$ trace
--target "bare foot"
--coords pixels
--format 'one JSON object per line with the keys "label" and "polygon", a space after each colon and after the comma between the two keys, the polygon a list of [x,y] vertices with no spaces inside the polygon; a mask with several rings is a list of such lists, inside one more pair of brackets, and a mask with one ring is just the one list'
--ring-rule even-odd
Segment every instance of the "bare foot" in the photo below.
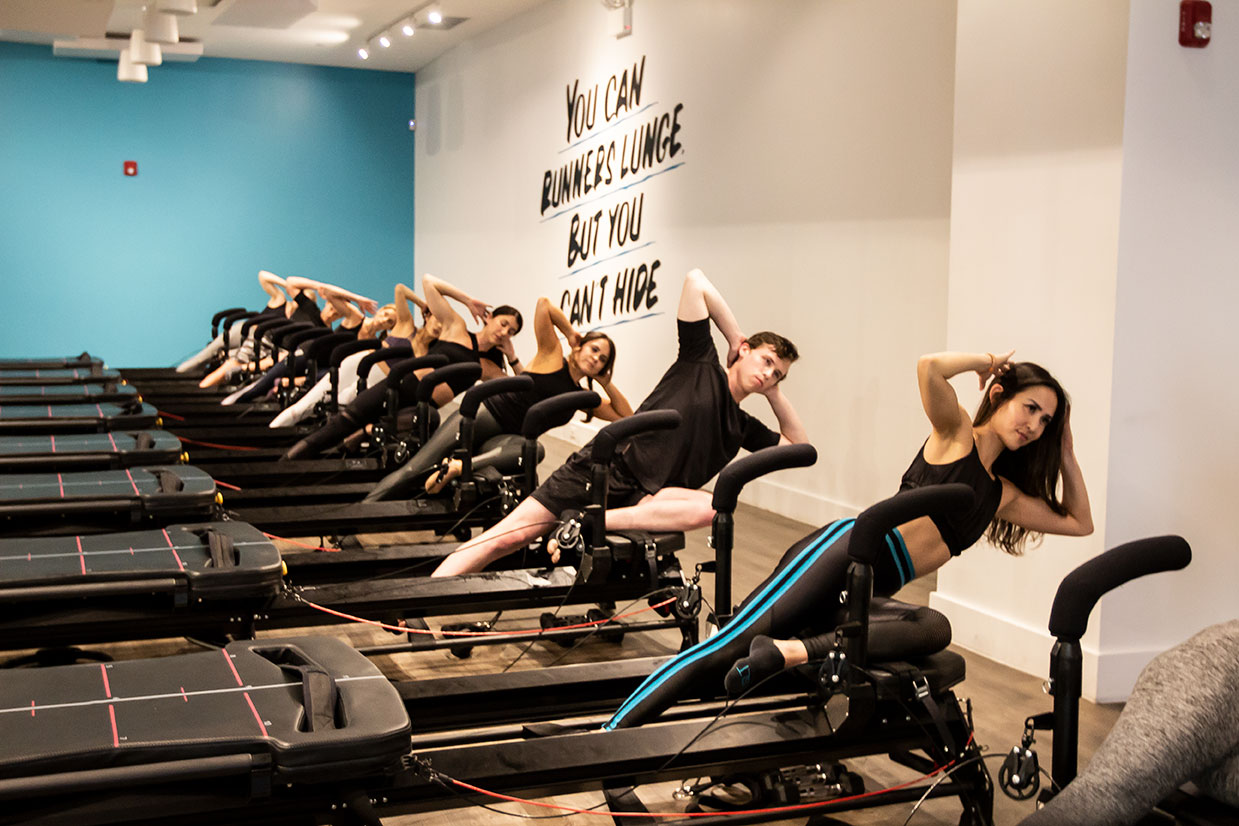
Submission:
{"label": "bare foot", "polygon": [[441,466],[427,480],[425,484],[425,490],[432,495],[438,493],[453,479],[457,478],[462,472],[463,467],[461,461],[457,459],[449,459],[445,467]]}

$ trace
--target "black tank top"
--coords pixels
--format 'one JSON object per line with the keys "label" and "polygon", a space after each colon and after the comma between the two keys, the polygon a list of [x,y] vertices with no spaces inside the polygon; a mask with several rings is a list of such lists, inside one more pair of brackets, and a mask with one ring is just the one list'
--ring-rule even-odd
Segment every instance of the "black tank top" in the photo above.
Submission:
{"label": "black tank top", "polygon": [[968,485],[977,495],[972,508],[966,512],[944,516],[931,516],[952,556],[958,556],[983,536],[999,507],[1002,494],[1002,483],[988,474],[981,461],[975,442],[968,456],[947,464],[929,464],[924,458],[924,444],[901,479],[900,491],[938,484],[960,483]]}
{"label": "black tank top", "polygon": [[311,299],[302,290],[293,300],[296,308],[289,320],[296,322],[310,322],[320,326],[325,326],[322,320],[320,311],[315,301]]}
{"label": "black tank top", "polygon": [[[520,434],[525,414],[531,406],[545,399],[565,393],[581,389],[572,379],[567,362],[564,361],[560,369],[550,373],[524,372],[534,381],[534,387],[527,391],[501,394],[485,399],[482,403],[493,416],[504,433]],[[570,421],[572,414],[568,414],[560,424]]]}
{"label": "black tank top", "polygon": [[[462,363],[479,363],[481,358],[485,358],[495,363],[502,369],[504,365],[502,353],[497,348],[493,348],[483,353],[478,353],[478,343],[476,334],[469,332],[472,348],[453,342],[437,340],[428,347],[428,354],[436,354],[445,356],[449,360],[449,364]],[[454,395],[461,393],[473,383],[466,378],[454,379],[448,384]]]}

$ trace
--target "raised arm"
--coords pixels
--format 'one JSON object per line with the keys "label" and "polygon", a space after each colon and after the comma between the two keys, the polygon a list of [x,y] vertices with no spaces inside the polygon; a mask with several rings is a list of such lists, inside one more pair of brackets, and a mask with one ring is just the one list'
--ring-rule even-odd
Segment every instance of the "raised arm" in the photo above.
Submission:
{"label": "raised arm", "polygon": [[728,305],[719,292],[700,269],[693,269],[687,274],[682,288],[677,315],[678,319],[684,321],[698,321],[709,317],[727,340],[729,350],[726,362],[728,366],[734,361],[740,345],[746,339]]}
{"label": "raised arm", "polygon": [[575,347],[580,343],[580,336],[572,326],[565,314],[546,297],[540,297],[537,303],[534,316],[534,329],[537,347],[537,352],[528,367],[536,372],[552,372],[560,367],[563,356],[563,351],[557,334],[557,330],[563,334],[570,348]]}
{"label": "raised arm", "polygon": [[[287,282],[290,287],[319,293],[326,300],[331,301],[329,294],[334,294],[339,301],[350,302],[364,313],[371,314],[377,311],[378,305],[376,301],[335,285],[299,276],[289,277]],[[346,316],[350,313],[335,302],[331,302],[341,314]]]}
{"label": "raised arm", "polygon": [[1041,499],[1024,493],[1008,480],[1003,479],[1003,500],[997,515],[1030,531],[1071,536],[1088,536],[1094,529],[1090,503],[1083,475],[1076,456],[1068,411],[1064,424],[1061,445],[1062,504],[1066,512],[1060,515]]}
{"label": "raised arm", "polygon": [[794,444],[805,443],[809,441],[808,435],[798,414],[791,403],[782,392],[781,384],[777,383],[764,393],[779,424],[780,436],[779,444]]}
{"label": "raised arm", "polygon": [[923,407],[932,427],[934,437],[944,441],[972,445],[971,418],[960,404],[949,379],[956,375],[971,371],[978,373],[982,388],[991,375],[1000,375],[1010,367],[1009,360],[1014,350],[1002,355],[948,352],[925,355],[920,358],[917,365],[918,384]]}
{"label": "raised arm", "polygon": [[611,378],[604,379],[598,378],[598,384],[608,399],[599,406],[591,411],[593,416],[606,421],[615,421],[633,415],[633,410],[628,400],[616,386]]}
{"label": "raised arm", "polygon": [[330,285],[321,284],[318,291],[336,311],[342,319],[343,329],[354,329],[364,320],[364,314],[361,308],[349,300],[345,296]]}
{"label": "raised arm", "polygon": [[485,304],[473,298],[458,288],[430,274],[425,274],[422,279],[424,298],[431,312],[443,326],[443,332],[439,335],[442,340],[465,344],[469,338],[465,320],[453,308],[446,298],[451,298],[465,305],[477,321],[484,322],[488,314]]}
{"label": "raised arm", "polygon": [[398,283],[395,288],[394,295],[394,302],[396,310],[398,327],[402,330],[414,330],[417,325],[409,305],[411,303],[419,307],[423,314],[423,320],[429,311],[427,303],[409,287],[402,283]]}
{"label": "raised arm", "polygon": [[258,279],[261,287],[270,297],[267,306],[272,308],[282,306],[289,298],[287,285],[284,279],[266,270],[259,270]]}

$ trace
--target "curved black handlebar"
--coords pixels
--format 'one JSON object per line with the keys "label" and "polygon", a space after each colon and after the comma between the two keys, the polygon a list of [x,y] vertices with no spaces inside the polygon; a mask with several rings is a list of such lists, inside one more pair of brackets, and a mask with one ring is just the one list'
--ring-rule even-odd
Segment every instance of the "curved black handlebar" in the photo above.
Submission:
{"label": "curved black handlebar", "polygon": [[533,389],[534,385],[533,379],[527,375],[501,377],[489,380],[470,388],[463,396],[459,409],[462,416],[472,419],[476,417],[479,407],[483,400],[503,393],[527,391]]}
{"label": "curved black handlebar", "polygon": [[438,385],[450,382],[458,378],[467,378],[471,383],[479,378],[481,374],[481,365],[477,363],[457,363],[438,368],[421,378],[416,394],[417,402],[430,402],[434,391]]}
{"label": "curved black handlebar", "polygon": [[389,362],[413,357],[412,348],[407,345],[381,348],[363,358],[358,367],[358,376],[360,380],[368,376],[369,372],[374,365],[381,362]]}
{"label": "curved black handlebar", "polygon": [[446,361],[446,356],[428,354],[423,356],[402,360],[391,365],[387,378],[389,387],[395,387],[405,377],[416,370],[442,367]]}
{"label": "curved black handlebar", "polygon": [[522,436],[527,439],[535,439],[546,431],[569,421],[576,411],[597,408],[601,403],[601,397],[594,391],[580,390],[557,395],[534,404],[525,412],[522,428]]}
{"label": "curved black handlebar", "polygon": [[355,337],[351,332],[345,331],[343,332],[330,332],[326,335],[316,336],[310,336],[313,340],[311,344],[303,349],[306,356],[317,363],[321,362],[338,347],[355,341]]}
{"label": "curved black handlebar", "polygon": [[594,438],[591,453],[591,461],[596,464],[605,464],[610,463],[619,442],[645,432],[656,430],[668,430],[677,428],[681,424],[682,418],[679,412],[674,410],[653,410],[643,413],[639,413],[612,423],[601,429]]}
{"label": "curved black handlebar", "polygon": [[211,326],[211,335],[212,339],[218,334],[219,326],[225,317],[229,315],[246,312],[246,308],[242,307],[236,307],[219,311],[212,317]]}
{"label": "curved black handlebar", "polygon": [[716,512],[734,512],[741,489],[749,482],[759,477],[778,470],[813,465],[817,459],[817,450],[811,444],[789,444],[762,449],[753,454],[731,463],[720,472],[714,488],[712,506]]}
{"label": "curved black handlebar", "polygon": [[322,338],[333,334],[330,329],[322,327],[313,327],[291,332],[283,336],[281,344],[281,349],[293,351],[299,346],[310,340]]}
{"label": "curved black handlebar", "polygon": [[355,353],[379,349],[382,345],[378,339],[359,339],[338,345],[332,349],[329,365],[333,368],[338,368],[344,359]]}
{"label": "curved black handlebar", "polygon": [[1101,554],[1079,566],[1066,576],[1057,590],[1050,615],[1049,630],[1057,638],[1067,640],[1080,640],[1087,628],[1088,619],[1094,606],[1104,594],[1132,580],[1145,575],[1184,568],[1191,562],[1191,547],[1181,536],[1167,535],[1128,542]]}
{"label": "curved black handlebar", "polygon": [[882,538],[891,530],[901,524],[923,516],[964,509],[972,506],[975,500],[975,494],[969,486],[962,484],[929,485],[928,486],[902,492],[869,507],[856,518],[848,544],[849,556],[853,561],[872,564],[879,550]]}

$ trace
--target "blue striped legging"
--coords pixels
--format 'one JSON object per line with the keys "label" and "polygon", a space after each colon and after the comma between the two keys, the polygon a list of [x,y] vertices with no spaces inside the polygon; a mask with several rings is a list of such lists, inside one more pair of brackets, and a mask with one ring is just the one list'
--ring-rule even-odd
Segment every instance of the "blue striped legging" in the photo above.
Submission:
{"label": "blue striped legging", "polygon": [[[700,693],[714,694],[730,666],[747,654],[751,640],[758,635],[786,638],[837,617],[838,596],[845,587],[849,558],[846,550],[854,519],[834,521],[797,542],[784,555],[772,574],[745,599],[735,617],[713,637],[696,644],[658,668],[621,706],[603,728],[610,730],[639,725],[657,716],[678,699]],[[889,556],[880,553],[875,575],[875,591],[886,596],[914,577],[907,551],[897,530],[886,538]]]}

